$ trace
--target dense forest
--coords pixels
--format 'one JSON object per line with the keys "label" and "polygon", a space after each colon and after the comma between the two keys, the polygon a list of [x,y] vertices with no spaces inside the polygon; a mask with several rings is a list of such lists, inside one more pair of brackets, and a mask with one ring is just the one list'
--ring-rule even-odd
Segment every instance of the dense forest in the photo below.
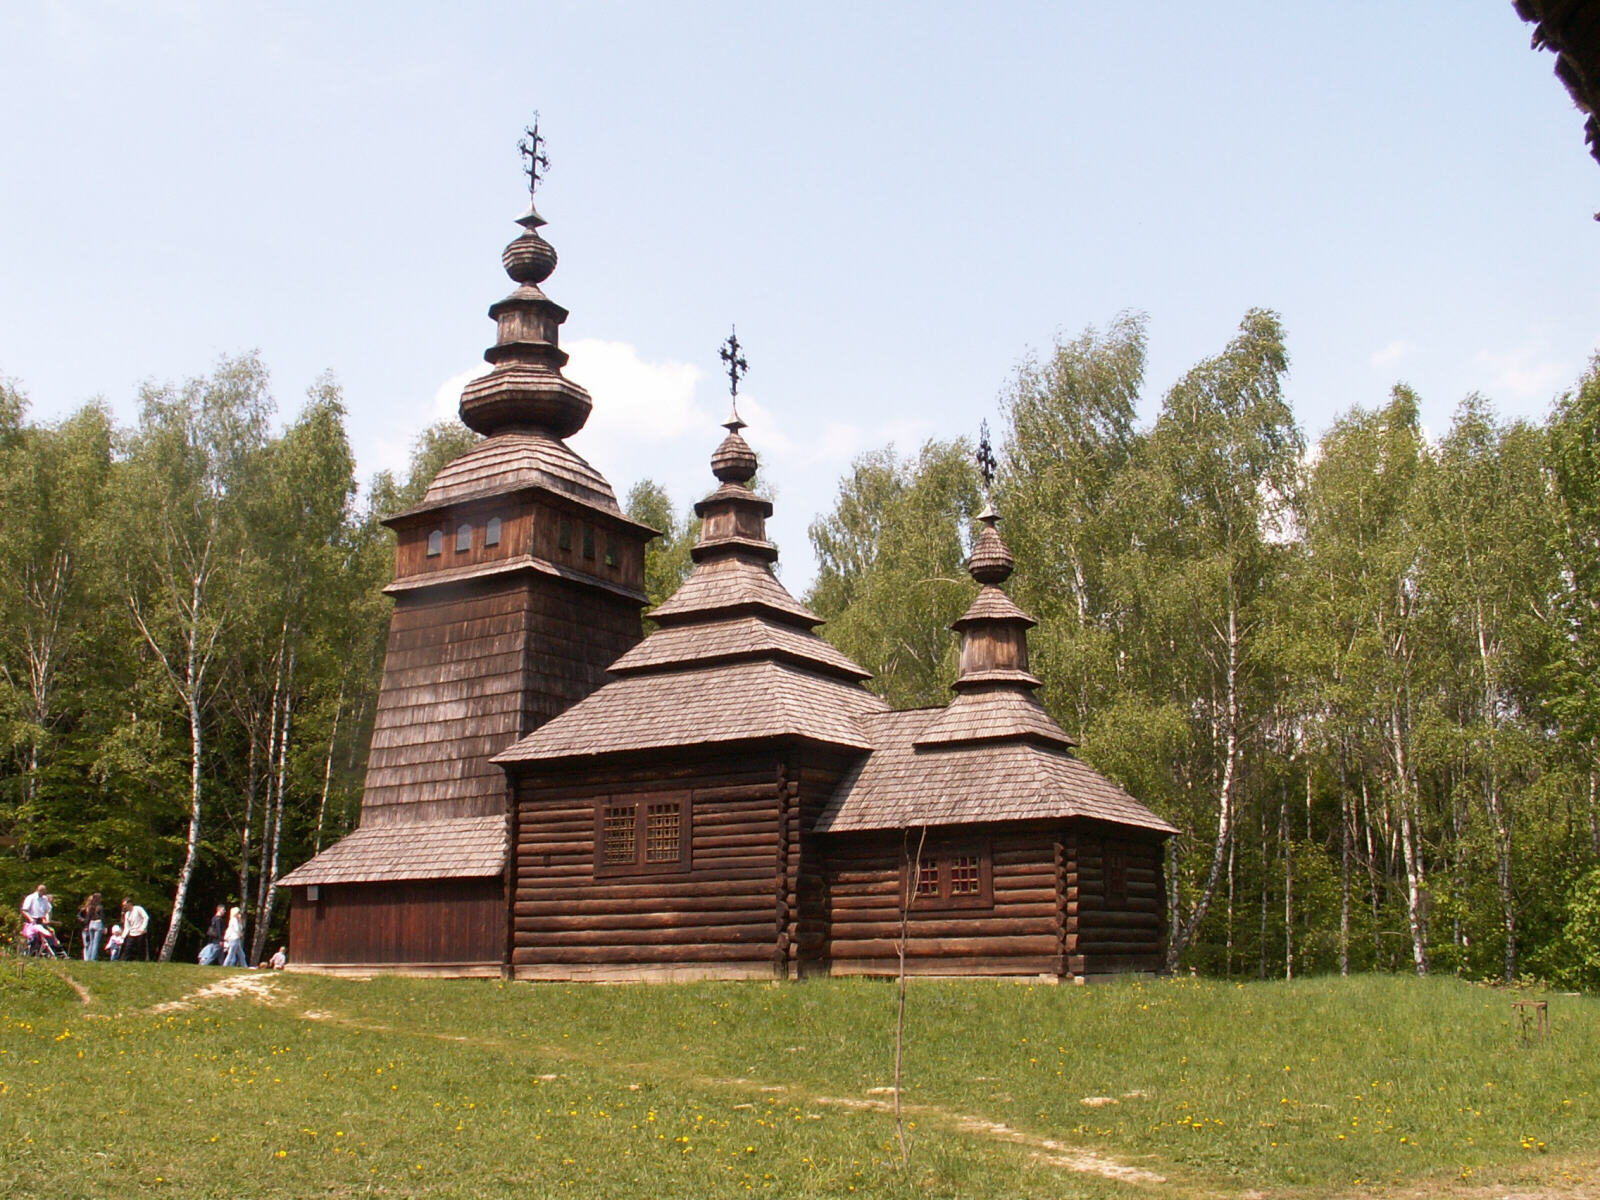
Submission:
{"label": "dense forest", "polygon": [[[1039,621],[1031,640],[1042,699],[1091,761],[1181,828],[1168,851],[1172,967],[1247,976],[1379,969],[1600,983],[1600,359],[1539,425],[1499,419],[1487,399],[1470,395],[1436,437],[1420,426],[1418,398],[1405,386],[1345,413],[1309,445],[1283,392],[1289,359],[1276,315],[1252,310],[1229,345],[1182,376],[1142,428],[1146,324],[1127,314],[1023,364],[1001,393],[995,502],[1018,565],[1011,591]],[[95,404],[56,424],[31,423],[19,388],[0,391],[0,892],[15,897],[45,881],[67,915],[90,890],[134,895],[153,912],[163,955],[189,950],[214,903],[245,905],[257,960],[283,915],[273,879],[353,826],[383,657],[393,543],[380,518],[415,502],[436,470],[473,441],[459,424],[426,430],[404,480],[383,473],[358,491],[338,386],[323,379],[280,430],[263,364],[245,356],[185,384],[145,387],[134,428],[121,429]],[[863,455],[810,532],[821,570],[806,600],[829,622],[822,632],[876,675],[873,685],[898,706],[944,703],[955,668],[954,621],[976,588],[962,568],[982,490],[969,442]],[[646,563],[651,601],[663,599],[687,573],[694,523],[648,480],[628,494],[629,514],[665,531]]]}

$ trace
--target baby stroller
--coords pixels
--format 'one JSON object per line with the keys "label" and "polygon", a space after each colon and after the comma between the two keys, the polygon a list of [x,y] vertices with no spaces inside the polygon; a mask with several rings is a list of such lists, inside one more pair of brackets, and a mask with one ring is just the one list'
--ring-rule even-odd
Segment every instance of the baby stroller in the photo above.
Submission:
{"label": "baby stroller", "polygon": [[23,946],[23,955],[53,958],[63,958],[68,957],[52,929],[48,926],[37,922],[29,918],[25,918],[22,930]]}

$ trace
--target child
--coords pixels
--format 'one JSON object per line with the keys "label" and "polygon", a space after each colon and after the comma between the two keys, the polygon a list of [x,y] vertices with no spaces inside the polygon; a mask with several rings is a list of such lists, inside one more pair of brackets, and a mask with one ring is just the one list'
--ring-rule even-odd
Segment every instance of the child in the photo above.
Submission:
{"label": "child", "polygon": [[123,930],[121,924],[114,924],[107,945],[108,959],[117,960],[120,956],[124,940]]}
{"label": "child", "polygon": [[280,946],[270,959],[270,965],[272,969],[277,970],[285,969],[287,960],[285,946]]}
{"label": "child", "polygon": [[22,932],[30,947],[30,953],[38,956],[63,957],[63,952],[56,936],[48,925],[30,918],[25,919]]}

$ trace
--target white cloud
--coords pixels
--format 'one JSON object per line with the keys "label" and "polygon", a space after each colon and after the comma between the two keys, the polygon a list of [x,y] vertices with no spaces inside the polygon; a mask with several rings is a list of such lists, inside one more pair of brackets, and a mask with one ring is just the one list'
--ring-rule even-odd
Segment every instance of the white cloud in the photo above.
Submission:
{"label": "white cloud", "polygon": [[1491,391],[1509,394],[1517,399],[1546,399],[1557,390],[1569,376],[1561,364],[1541,357],[1543,346],[1525,345],[1508,351],[1497,353],[1481,349],[1474,357],[1474,363],[1491,374]]}
{"label": "white cloud", "polygon": [[1384,347],[1372,353],[1369,359],[1370,365],[1375,368],[1383,368],[1395,365],[1416,350],[1416,345],[1404,340],[1394,340]]}
{"label": "white cloud", "polygon": [[439,385],[434,395],[431,422],[454,418],[458,415],[461,392],[469,382],[487,373],[492,368],[486,363],[482,363],[448,378]]}
{"label": "white cloud", "polygon": [[703,372],[695,365],[676,361],[646,362],[631,344],[593,339],[579,339],[566,347],[572,359],[562,373],[586,388],[594,399],[594,410],[585,430],[606,441],[658,441],[713,427],[713,417],[696,403],[695,390]]}

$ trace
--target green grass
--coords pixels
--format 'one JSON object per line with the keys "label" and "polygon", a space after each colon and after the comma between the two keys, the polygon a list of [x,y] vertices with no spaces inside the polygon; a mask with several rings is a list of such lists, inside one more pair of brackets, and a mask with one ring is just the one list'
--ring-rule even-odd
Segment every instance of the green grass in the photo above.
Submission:
{"label": "green grass", "polygon": [[[870,981],[610,987],[271,975],[271,998],[212,998],[166,1013],[151,1008],[242,972],[137,964],[70,964],[89,1001],[49,968],[0,961],[0,1195],[24,1197],[603,1196],[1113,1196],[1343,1195],[1396,1185],[1425,1194],[1471,1194],[1498,1182],[1600,1188],[1600,1016],[1600,1000],[1550,995],[1551,1039],[1522,1049],[1513,1034],[1509,994],[1456,981],[1377,977],[1240,985],[1186,979],[1072,988],[921,980],[911,986],[905,1075],[912,1163],[898,1167],[891,1117],[876,1108],[890,1079],[894,988]],[[1166,1176],[1166,1184],[1118,1182],[1047,1161],[1080,1149]],[[972,1122],[1002,1123],[1023,1140],[1010,1140]]]}

